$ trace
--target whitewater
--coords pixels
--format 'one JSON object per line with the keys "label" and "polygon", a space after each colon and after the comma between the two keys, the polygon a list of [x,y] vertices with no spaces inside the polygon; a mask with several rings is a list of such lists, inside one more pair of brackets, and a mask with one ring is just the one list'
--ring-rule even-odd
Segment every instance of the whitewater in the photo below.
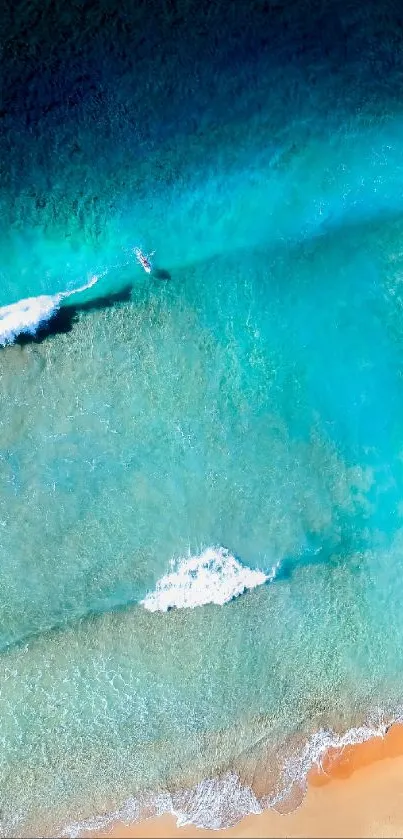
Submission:
{"label": "whitewater", "polygon": [[[292,243],[255,247],[252,266],[250,249],[203,259],[200,250],[173,269],[164,251],[160,259],[172,272],[172,283],[152,282],[130,263],[76,288],[78,293],[94,288],[99,298],[130,285],[130,297],[110,306],[79,307],[72,329],[37,343],[14,343],[20,333],[32,334],[60,308],[76,299],[61,291],[2,307],[0,556],[2,589],[0,641],[7,677],[2,683],[1,783],[6,804],[2,834],[64,833],[106,826],[112,820],[138,818],[146,811],[173,811],[180,822],[219,828],[268,805],[287,810],[300,800],[309,766],[328,745],[377,733],[370,716],[380,707],[387,726],[401,703],[394,634],[400,625],[400,599],[396,582],[401,554],[401,531],[391,526],[391,509],[398,511],[399,475],[392,450],[400,438],[393,417],[402,397],[393,371],[398,369],[398,352],[387,338],[380,312],[398,326],[400,261],[398,216],[378,224],[365,217],[360,227],[323,226],[319,212],[312,237],[304,224]],[[253,790],[253,778],[270,753],[272,772],[263,796]],[[124,770],[134,748],[138,768]],[[113,266],[122,242],[104,262]],[[81,766],[92,781],[83,787]],[[354,726],[358,709],[365,728]],[[379,403],[386,382],[389,398]],[[333,282],[325,281],[331,263]],[[57,815],[48,804],[57,799]],[[18,771],[18,785],[8,767]],[[74,766],[68,762],[74,744]]]}
{"label": "whitewater", "polygon": [[[201,5],[166,13],[158,28],[142,9],[126,3],[101,23],[99,6],[72,7],[60,21],[53,5],[46,12],[28,3],[3,25],[12,28],[3,56],[10,91],[1,114],[0,157],[6,163],[0,189],[0,755],[1,837],[71,835],[157,812],[173,812],[179,822],[218,829],[270,806],[286,813],[302,801],[308,769],[328,748],[383,735],[402,709],[403,450],[402,137],[400,22],[392,4],[348,8],[333,1],[324,7],[210,4],[207,29]],[[132,256],[133,246],[155,254],[156,273],[147,276]],[[39,66],[37,47],[25,48],[31,32],[47,57]]]}
{"label": "whitewater", "polygon": [[[281,813],[283,800],[299,786],[301,798],[306,791],[308,771],[314,766],[320,767],[323,756],[332,748],[341,749],[349,745],[365,742],[373,738],[384,737],[389,725],[380,720],[351,729],[341,736],[331,731],[319,731],[308,740],[301,751],[284,766],[283,786],[280,794],[259,802],[251,788],[243,785],[236,774],[229,772],[218,778],[205,779],[193,789],[178,793],[157,795],[138,799],[132,798],[127,800],[118,810],[66,826],[61,835],[75,839],[80,836],[85,836],[87,831],[105,831],[113,825],[120,824],[130,825],[143,819],[168,813],[175,817],[177,827],[192,825],[200,829],[219,830],[238,823],[245,816],[262,813],[264,809],[272,808]],[[400,723],[402,718],[396,717],[395,722]]]}
{"label": "whitewater", "polygon": [[261,571],[253,570],[241,565],[225,548],[208,548],[200,555],[183,560],[178,563],[171,559],[171,564],[174,570],[157,581],[155,591],[149,593],[142,602],[143,607],[150,611],[166,611],[171,608],[192,608],[210,603],[222,605],[248,590],[264,583],[270,578]]}
{"label": "whitewater", "polygon": [[92,288],[98,282],[99,276],[94,276],[87,283],[76,289],[52,295],[42,295],[20,300],[16,303],[1,307],[0,312],[0,347],[13,342],[20,334],[27,334],[34,335],[39,327],[50,320],[66,299]]}

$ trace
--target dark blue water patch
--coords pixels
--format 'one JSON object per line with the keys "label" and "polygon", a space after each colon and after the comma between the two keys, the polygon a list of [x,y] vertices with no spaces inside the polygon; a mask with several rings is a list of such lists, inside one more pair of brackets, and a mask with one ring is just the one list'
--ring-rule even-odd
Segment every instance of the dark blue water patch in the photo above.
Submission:
{"label": "dark blue water patch", "polygon": [[[4,59],[9,81],[9,94],[14,94],[10,104],[16,109],[23,86],[28,90],[31,82],[43,80],[37,91],[38,102],[52,102],[51,90],[60,92],[60,100],[72,105],[93,92],[93,84],[101,101],[103,88],[118,78],[123,88],[128,81],[142,112],[148,100],[151,106],[158,90],[169,92],[176,105],[181,90],[180,81],[185,72],[194,69],[195,93],[203,95],[203,84],[209,84],[214,77],[220,79],[245,65],[256,66],[263,56],[270,57],[273,66],[280,61],[303,67],[312,64],[320,69],[323,60],[327,70],[340,71],[340,63],[364,67],[377,63],[378,79],[402,62],[397,46],[401,36],[402,14],[392,3],[371,3],[360,9],[338,2],[318,3],[270,3],[265,0],[248,4],[200,3],[185,1],[172,5],[149,4],[143,1],[134,6],[127,2],[114,8],[98,2],[89,6],[77,5],[68,9],[57,3],[45,10],[38,2],[11,12],[3,23]],[[157,58],[165,71],[164,78],[149,79],[151,68],[158,66]]]}
{"label": "dark blue water patch", "polygon": [[[112,8],[99,4],[66,8],[57,3],[45,10],[38,2],[8,12],[1,28],[4,47],[3,70],[7,83],[2,112],[1,150],[4,163],[3,188],[16,195],[23,188],[31,188],[34,211],[40,216],[67,160],[76,167],[91,167],[95,156],[104,161],[103,172],[98,172],[98,192],[106,202],[106,181],[114,176],[124,193],[125,168],[136,165],[163,144],[180,136],[198,138],[198,142],[235,120],[238,130],[252,114],[260,114],[268,134],[278,120],[286,127],[286,108],[291,118],[313,119],[315,131],[329,131],[329,125],[340,123],[340,109],[348,118],[363,110],[397,109],[397,88],[395,82],[402,74],[402,52],[398,47],[401,34],[401,13],[391,4],[374,3],[358,9],[340,3],[272,4],[263,1],[252,4],[200,4],[185,2],[163,7],[143,3]],[[69,194],[88,192],[90,185],[77,182],[63,185],[56,208]],[[273,96],[272,82],[281,67],[285,68],[283,84]],[[163,179],[169,177],[169,166],[164,164]]]}

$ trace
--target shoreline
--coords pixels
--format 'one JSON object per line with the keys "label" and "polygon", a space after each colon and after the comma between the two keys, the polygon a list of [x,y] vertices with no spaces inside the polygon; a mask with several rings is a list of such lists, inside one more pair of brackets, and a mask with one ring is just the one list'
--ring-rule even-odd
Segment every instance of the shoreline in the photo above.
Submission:
{"label": "shoreline", "polygon": [[80,837],[112,837],[116,839],[189,839],[250,839],[255,836],[261,839],[287,839],[301,839],[306,836],[327,839],[348,839],[360,839],[364,837],[403,837],[403,724],[395,723],[387,731],[384,737],[375,736],[367,741],[339,748],[330,746],[319,766],[313,766],[309,772],[307,793],[300,807],[286,815],[281,815],[273,810],[266,810],[258,815],[248,815],[233,827],[217,830],[199,829],[190,824],[177,828],[175,816],[167,814],[127,825],[118,822],[100,831],[81,831]]}

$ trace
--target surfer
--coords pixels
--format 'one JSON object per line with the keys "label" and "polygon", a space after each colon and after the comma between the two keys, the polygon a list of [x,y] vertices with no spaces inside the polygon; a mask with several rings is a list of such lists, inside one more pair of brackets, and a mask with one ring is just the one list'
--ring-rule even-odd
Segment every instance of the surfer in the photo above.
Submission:
{"label": "surfer", "polygon": [[138,262],[142,266],[146,273],[151,274],[152,268],[151,258],[155,252],[155,250],[149,254],[144,254],[139,247],[134,248],[134,253]]}

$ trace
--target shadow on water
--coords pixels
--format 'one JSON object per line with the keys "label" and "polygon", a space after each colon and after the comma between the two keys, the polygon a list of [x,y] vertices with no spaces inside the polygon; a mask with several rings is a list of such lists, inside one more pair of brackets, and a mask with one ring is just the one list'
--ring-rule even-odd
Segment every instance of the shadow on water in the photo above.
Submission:
{"label": "shadow on water", "polygon": [[352,573],[361,569],[365,564],[365,553],[368,548],[368,536],[364,529],[362,533],[350,532],[346,529],[340,542],[338,538],[316,534],[308,534],[305,549],[296,555],[284,557],[276,570],[274,578],[268,581],[270,584],[289,581],[304,568],[321,566],[327,569],[330,575],[336,568],[344,568]]}
{"label": "shadow on water", "polygon": [[161,268],[155,268],[153,271],[153,277],[158,280],[164,281],[168,281],[171,280],[171,275],[169,271],[165,269]]}
{"label": "shadow on water", "polygon": [[128,284],[118,292],[104,295],[82,303],[70,303],[60,307],[49,320],[39,326],[35,334],[23,333],[15,339],[14,344],[21,346],[25,346],[29,344],[39,344],[50,337],[71,332],[81,312],[90,312],[110,308],[120,303],[131,301],[132,284]]}

